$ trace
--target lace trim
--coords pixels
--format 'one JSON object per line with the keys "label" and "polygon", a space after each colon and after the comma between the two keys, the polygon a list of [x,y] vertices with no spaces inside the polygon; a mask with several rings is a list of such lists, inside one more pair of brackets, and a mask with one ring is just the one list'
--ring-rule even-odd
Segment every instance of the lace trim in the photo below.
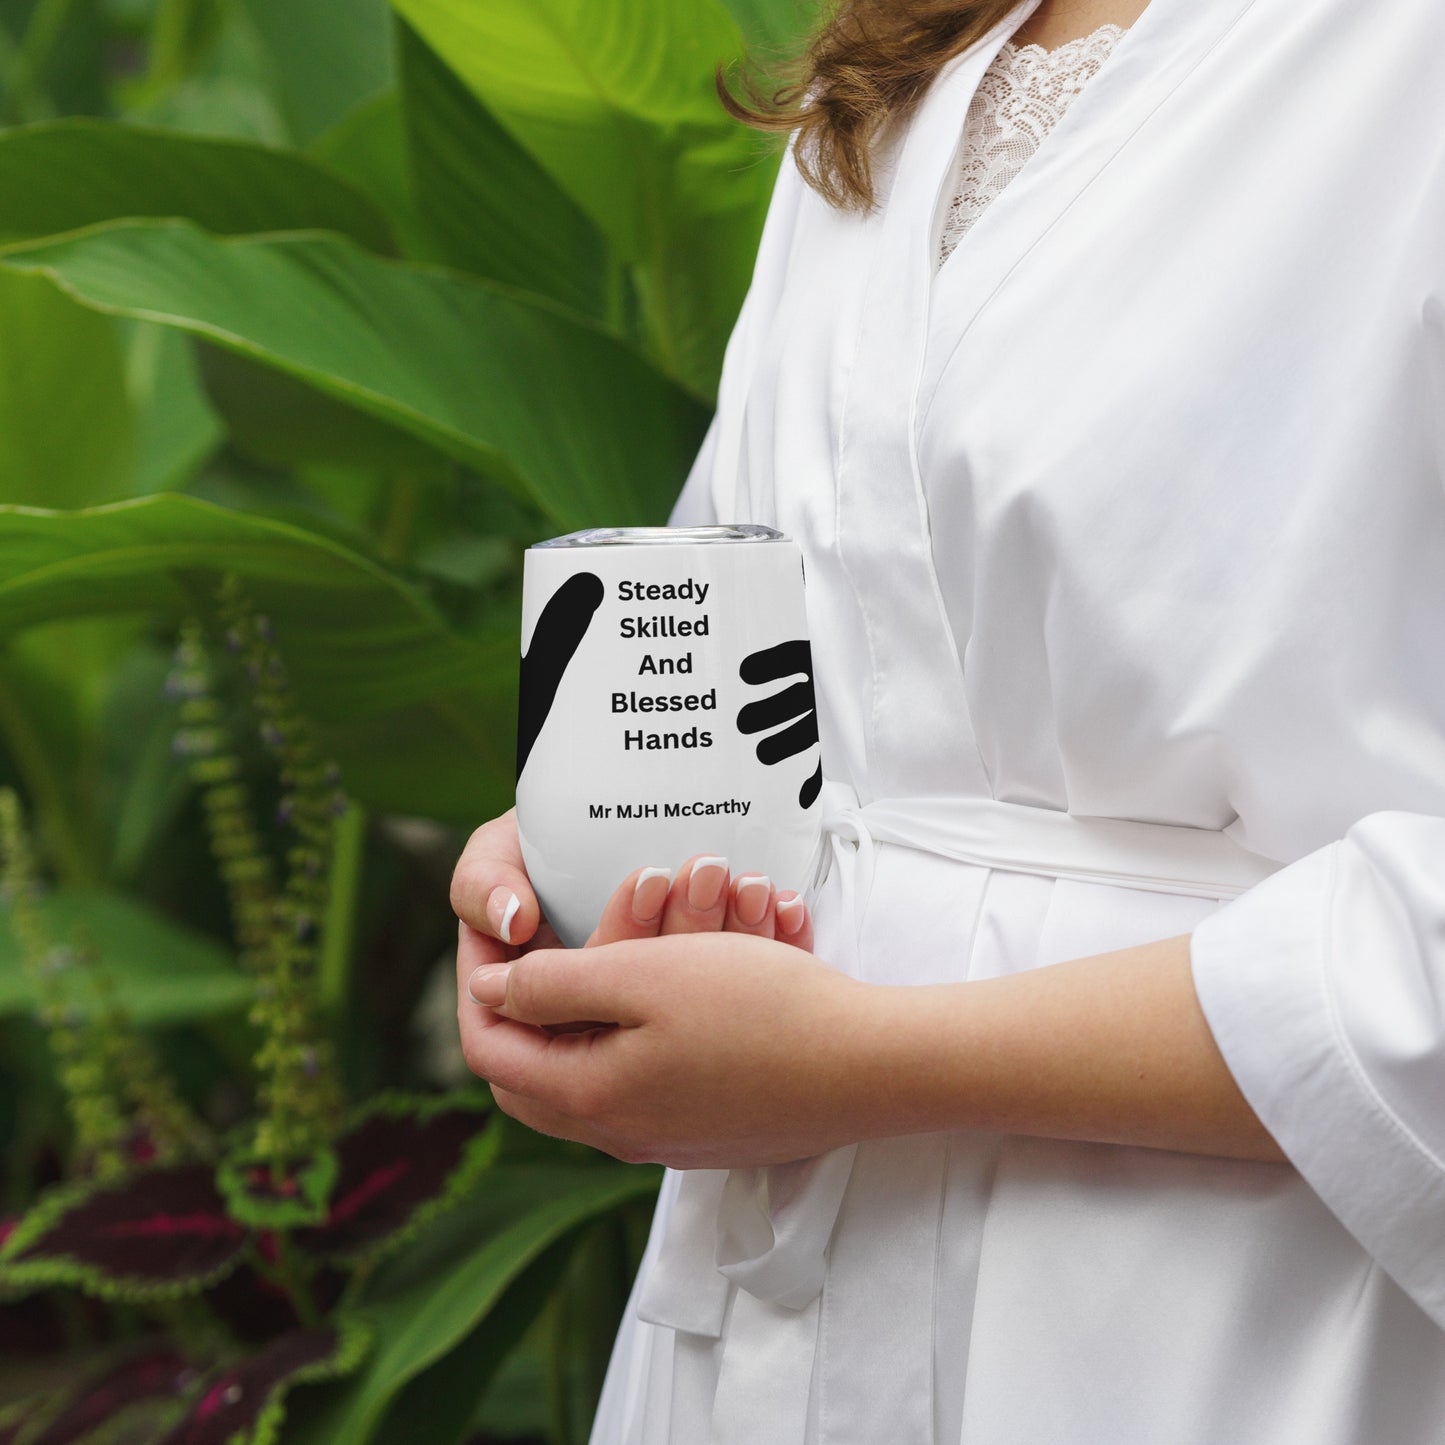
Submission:
{"label": "lace trim", "polygon": [[1105,64],[1125,29],[1116,25],[1106,25],[1089,34],[1052,49],[1035,44],[1006,42],[982,79],[969,108],[955,172],[954,192],[941,234],[939,262],[940,266],[990,203],[1012,182],[1087,84]]}

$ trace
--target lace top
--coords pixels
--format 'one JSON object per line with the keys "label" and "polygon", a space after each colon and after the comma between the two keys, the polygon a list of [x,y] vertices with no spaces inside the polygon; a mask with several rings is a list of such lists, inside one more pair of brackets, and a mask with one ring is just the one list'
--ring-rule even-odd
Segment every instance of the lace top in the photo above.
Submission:
{"label": "lace top", "polygon": [[978,217],[1021,171],[1048,133],[1107,60],[1125,30],[1116,25],[1105,25],[1092,33],[1050,50],[1036,44],[1005,44],[982,79],[968,111],[956,169],[954,191],[941,236],[939,262],[940,266]]}

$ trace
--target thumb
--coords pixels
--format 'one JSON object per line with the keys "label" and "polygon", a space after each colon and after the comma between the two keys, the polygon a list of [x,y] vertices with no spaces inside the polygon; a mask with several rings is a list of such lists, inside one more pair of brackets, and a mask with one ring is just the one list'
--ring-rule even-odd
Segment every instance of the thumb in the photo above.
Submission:
{"label": "thumb", "polygon": [[601,1025],[635,1026],[644,1021],[632,950],[625,945],[612,945],[583,950],[537,950],[512,963],[503,978],[495,974],[487,981],[496,994],[506,990],[493,1009],[509,1019],[540,1027],[584,1022]]}

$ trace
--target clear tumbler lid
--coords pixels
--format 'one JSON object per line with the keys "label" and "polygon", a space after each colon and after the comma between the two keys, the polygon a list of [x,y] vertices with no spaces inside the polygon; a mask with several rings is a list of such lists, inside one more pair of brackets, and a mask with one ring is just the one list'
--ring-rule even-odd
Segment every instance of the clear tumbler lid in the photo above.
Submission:
{"label": "clear tumbler lid", "polygon": [[636,545],[696,545],[722,543],[751,543],[788,541],[785,534],[772,528],[751,524],[730,524],[713,526],[596,528],[575,532],[533,544],[537,548],[563,548]]}

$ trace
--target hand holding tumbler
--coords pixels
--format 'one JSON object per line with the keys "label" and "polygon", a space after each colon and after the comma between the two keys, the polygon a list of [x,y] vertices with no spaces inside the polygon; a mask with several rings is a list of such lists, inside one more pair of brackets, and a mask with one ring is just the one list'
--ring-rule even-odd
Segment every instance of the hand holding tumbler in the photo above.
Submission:
{"label": "hand holding tumbler", "polygon": [[585,943],[615,886],[636,866],[676,866],[695,853],[727,857],[735,872],[765,872],[778,887],[806,891],[820,858],[819,797],[822,778],[801,553],[796,543],[768,527],[738,526],[600,529],[559,537],[530,548],[525,558],[518,741],[517,823],[524,860],[545,914],[568,947]]}

